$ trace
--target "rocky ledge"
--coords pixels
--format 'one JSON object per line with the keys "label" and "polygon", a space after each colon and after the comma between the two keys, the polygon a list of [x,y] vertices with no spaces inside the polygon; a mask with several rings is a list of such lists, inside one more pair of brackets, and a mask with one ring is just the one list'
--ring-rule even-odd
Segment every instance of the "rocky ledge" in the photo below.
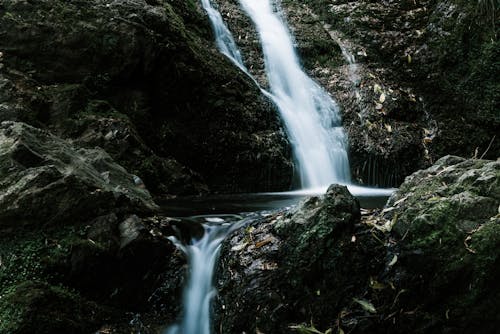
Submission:
{"label": "rocky ledge", "polygon": [[216,327],[219,333],[257,332],[262,333],[328,333],[332,332],[367,333],[494,333],[500,322],[498,316],[500,291],[498,286],[500,253],[500,161],[468,160],[447,155],[431,167],[409,176],[399,190],[392,196],[384,209],[373,211],[360,210],[356,199],[351,196],[345,187],[332,185],[325,196],[309,198],[291,211],[276,213],[265,221],[253,223],[227,239],[223,247],[217,278],[218,290]]}

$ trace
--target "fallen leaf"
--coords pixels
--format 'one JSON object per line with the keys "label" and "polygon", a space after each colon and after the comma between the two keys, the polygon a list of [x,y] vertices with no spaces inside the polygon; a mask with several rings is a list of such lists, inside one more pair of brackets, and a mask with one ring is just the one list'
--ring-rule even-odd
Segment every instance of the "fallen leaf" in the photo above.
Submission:
{"label": "fallen leaf", "polygon": [[239,251],[243,249],[247,246],[248,242],[244,242],[232,247],[231,250],[232,251]]}
{"label": "fallen leaf", "polygon": [[386,99],[386,97],[385,93],[382,93],[379,98],[380,103],[384,103]]}
{"label": "fallen leaf", "polygon": [[379,282],[371,277],[370,278],[370,287],[375,290],[382,290],[386,288],[388,287],[384,284]]}
{"label": "fallen leaf", "polygon": [[353,298],[353,300],[361,306],[364,310],[369,312],[372,313],[376,313],[376,310],[372,303],[368,301],[361,299]]}
{"label": "fallen leaf", "polygon": [[398,260],[398,256],[396,255],[394,255],[394,256],[390,262],[389,262],[388,266],[392,267],[397,261]]}
{"label": "fallen leaf", "polygon": [[259,248],[267,244],[272,242],[273,239],[270,237],[266,239],[258,242],[255,244],[256,249],[257,248]]}

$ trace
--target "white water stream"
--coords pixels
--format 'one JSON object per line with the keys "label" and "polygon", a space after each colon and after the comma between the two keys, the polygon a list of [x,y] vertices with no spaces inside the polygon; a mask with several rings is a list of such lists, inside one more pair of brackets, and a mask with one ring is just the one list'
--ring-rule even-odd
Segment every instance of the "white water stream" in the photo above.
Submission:
{"label": "white water stream", "polygon": [[215,36],[216,40],[216,44],[220,52],[226,56],[242,70],[249,75],[248,71],[245,66],[242,59],[241,54],[237,46],[231,33],[225,24],[219,11],[215,9],[209,0],[201,0],[202,7],[206,12],[208,16],[212,26]]}
{"label": "white water stream", "polygon": [[212,278],[217,256],[222,242],[226,236],[228,231],[228,227],[223,225],[214,225],[216,226],[204,225],[205,232],[203,237],[199,240],[193,239],[190,244],[186,245],[175,238],[170,238],[171,241],[186,254],[190,271],[187,285],[184,289],[183,312],[183,318],[180,323],[172,326],[166,331],[166,334],[210,334],[210,303],[216,292],[212,283]]}
{"label": "white water stream", "polygon": [[211,328],[210,314],[211,310],[211,302],[216,293],[213,283],[213,278],[214,270],[222,241],[232,232],[250,222],[267,214],[264,210],[262,212],[249,214],[244,218],[238,215],[227,215],[213,216],[211,215],[190,217],[191,220],[203,221],[204,235],[199,239],[193,238],[189,244],[185,244],[175,237],[168,237],[175,244],[177,248],[184,252],[188,260],[188,265],[189,271],[188,278],[188,282],[184,289],[182,319],[177,323],[169,327],[163,334],[211,334]]}
{"label": "white water stream", "polygon": [[347,139],[341,124],[341,120],[338,107],[326,91],[310,78],[302,69],[294,47],[291,35],[284,22],[270,0],[240,0],[241,6],[254,23],[261,41],[271,93],[285,123],[299,169],[301,178],[301,188],[309,188],[326,187],[333,183],[349,183],[350,179],[349,164],[347,154]]}

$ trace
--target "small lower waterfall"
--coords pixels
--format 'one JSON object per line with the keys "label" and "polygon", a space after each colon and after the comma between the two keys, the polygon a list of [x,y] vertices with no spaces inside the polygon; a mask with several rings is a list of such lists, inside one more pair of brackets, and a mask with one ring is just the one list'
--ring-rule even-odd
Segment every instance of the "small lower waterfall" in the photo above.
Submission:
{"label": "small lower waterfall", "polygon": [[204,235],[200,240],[193,239],[190,244],[185,245],[175,238],[171,238],[175,245],[187,255],[190,271],[187,284],[184,291],[183,310],[183,318],[181,322],[170,327],[164,334],[211,334],[210,313],[210,303],[215,294],[215,290],[213,286],[212,279],[214,268],[220,247],[229,230],[227,226],[221,225],[210,226],[209,224],[204,226],[205,231]]}

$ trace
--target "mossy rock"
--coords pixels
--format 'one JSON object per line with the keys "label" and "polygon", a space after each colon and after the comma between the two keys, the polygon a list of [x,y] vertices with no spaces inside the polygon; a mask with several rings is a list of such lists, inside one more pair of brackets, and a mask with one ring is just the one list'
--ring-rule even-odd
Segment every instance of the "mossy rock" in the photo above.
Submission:
{"label": "mossy rock", "polygon": [[[231,236],[224,242],[221,252],[221,259],[216,278],[219,293],[217,298],[215,327],[222,333],[258,332],[275,333],[290,333],[295,325],[313,323],[320,329],[333,328],[337,316],[352,302],[352,298],[363,294],[369,282],[369,277],[382,269],[383,260],[376,256],[384,251],[382,246],[366,232],[366,228],[359,224],[360,214],[359,203],[344,186],[332,185],[325,196],[309,198],[287,212],[279,212],[261,221],[255,222]],[[357,242],[352,241],[353,236],[357,236]]]}
{"label": "mossy rock", "polygon": [[[456,157],[448,156],[439,160],[429,169],[420,171],[407,178],[405,182],[388,203],[392,210],[389,218],[394,220],[394,234],[397,238],[400,249],[399,266],[407,275],[402,287],[408,290],[406,298],[409,303],[420,308],[432,318],[435,323],[431,328],[448,328],[461,332],[474,331],[491,334],[499,322],[498,314],[500,290],[495,282],[500,278],[498,267],[500,256],[500,162],[483,160],[468,160]],[[420,331],[429,330],[423,327],[424,321]],[[415,298],[424,294],[426,298]]]}
{"label": "mossy rock", "polygon": [[38,333],[42,334],[73,333],[87,334],[96,330],[100,324],[112,315],[111,311],[83,298],[77,293],[62,287],[52,286],[45,283],[29,281],[20,283],[1,293],[0,306],[0,334],[25,334]]}

